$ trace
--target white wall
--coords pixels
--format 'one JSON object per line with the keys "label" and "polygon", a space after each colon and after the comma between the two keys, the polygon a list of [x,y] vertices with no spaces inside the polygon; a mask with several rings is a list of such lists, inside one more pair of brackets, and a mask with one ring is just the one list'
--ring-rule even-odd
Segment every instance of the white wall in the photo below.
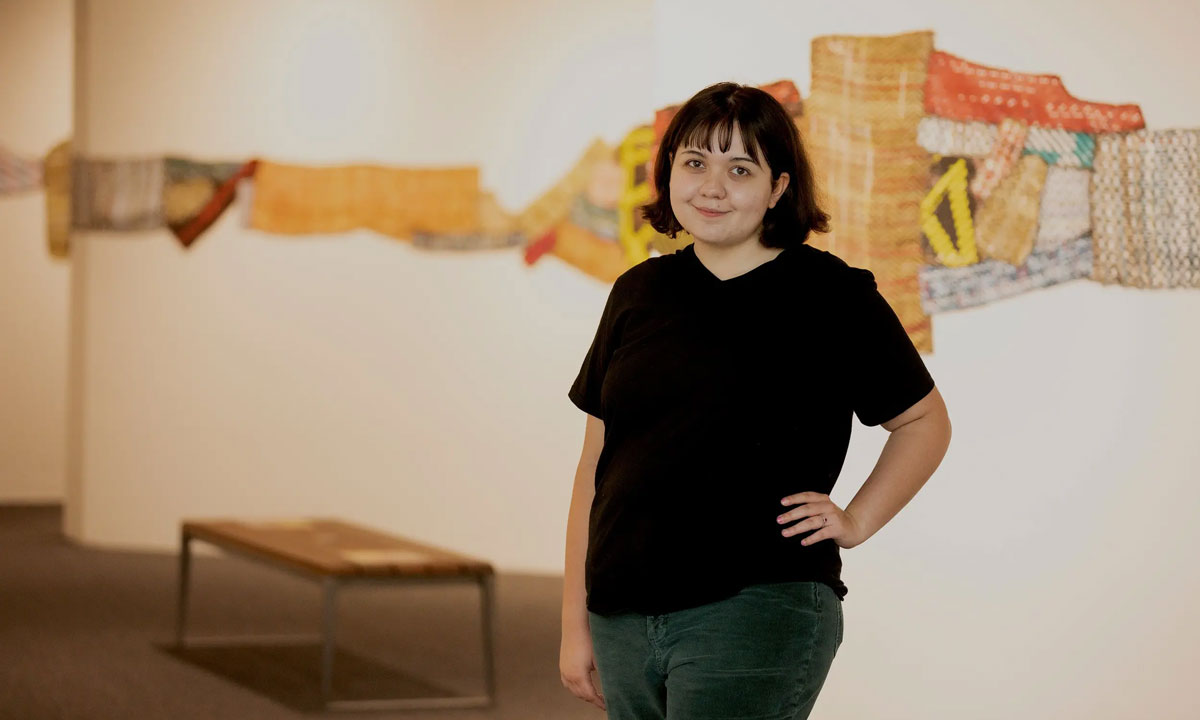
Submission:
{"label": "white wall", "polygon": [[[505,570],[561,572],[566,511],[585,419],[565,398],[594,330],[609,288],[550,256],[527,268],[516,250],[464,254],[424,252],[371,233],[295,239],[249,231],[241,226],[242,208],[234,208],[188,252],[164,232],[130,235],[90,234],[76,267],[84,300],[80,323],[82,432],[77,537],[101,546],[170,548],[181,517],[337,515],[488,558]],[[510,209],[520,209],[565,172],[598,134],[615,143],[629,128],[652,119],[649,5],[641,0],[602,4],[528,0],[521,3],[223,0],[215,6],[138,0],[94,0],[88,10],[80,142],[90,156],[176,152],[220,159],[254,156],[311,163],[480,164],[484,181]]]}
{"label": "white wall", "polygon": [[[44,194],[40,191],[0,198],[0,502],[51,502],[63,499],[66,473],[66,396],[68,264],[50,257],[46,243]],[[71,134],[72,18],[70,0],[6,0],[0,6],[0,142],[16,153],[38,158]]]}
{"label": "white wall", "polygon": [[[954,437],[946,461],[915,501],[871,541],[845,554],[847,634],[814,718],[913,720],[1200,718],[1194,675],[1200,664],[1200,566],[1194,556],[1200,535],[1194,516],[1200,504],[1200,354],[1200,291],[1139,291],[1082,281],[986,306],[933,318],[935,353],[926,359],[952,414]],[[1073,95],[1100,101],[1140,103],[1150,127],[1200,127],[1200,79],[1194,29],[1200,26],[1200,4],[1159,0],[1142,4],[1018,1],[982,5],[919,0],[902,3],[751,2],[740,5],[659,0],[655,4],[655,103],[677,102],[709,83],[727,79],[759,83],[790,76],[808,93],[811,38],[824,34],[888,34],[929,28],[936,31],[936,47],[982,63],[1023,71],[1059,73]],[[887,433],[858,426],[834,500],[846,503],[872,468]]]}

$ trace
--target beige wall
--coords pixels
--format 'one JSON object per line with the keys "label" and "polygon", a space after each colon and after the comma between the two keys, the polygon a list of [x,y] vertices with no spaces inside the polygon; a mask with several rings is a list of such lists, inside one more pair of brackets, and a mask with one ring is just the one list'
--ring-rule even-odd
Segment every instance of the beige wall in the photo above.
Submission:
{"label": "beige wall", "polygon": [[[945,463],[914,502],[869,543],[845,553],[846,637],[815,714],[829,719],[946,720],[1200,718],[1193,671],[1200,666],[1200,566],[1194,557],[1200,534],[1194,515],[1200,504],[1200,334],[1200,291],[1141,291],[1080,282],[934,318],[935,354],[926,360],[950,409],[955,435]],[[1200,4],[1160,0],[1143,3],[1011,1],[1002,3],[903,2],[752,2],[741,5],[658,0],[655,4],[655,103],[675,102],[717,79],[763,82],[790,76],[807,95],[811,37],[830,33],[887,34],[927,28],[935,30],[937,47],[985,64],[1061,75],[1072,93],[1093,100],[1140,103],[1151,127],[1200,127],[1200,79],[1194,29],[1200,26]],[[847,502],[872,467],[887,433],[858,426],[834,500]]]}
{"label": "beige wall", "polygon": [[[63,499],[66,470],[66,396],[68,264],[51,258],[46,250],[44,194],[40,191],[0,198],[0,502],[45,502]],[[15,152],[37,158],[71,134],[72,24],[71,0],[5,0],[0,6],[0,142]]]}
{"label": "beige wall", "polygon": [[[551,257],[527,268],[516,250],[437,255],[367,232],[329,237],[285,238],[242,228],[243,202],[186,253],[165,233],[87,235],[84,262],[77,262],[86,312],[78,330],[83,351],[80,522],[75,535],[101,546],[170,548],[182,516],[335,514],[489,558],[504,569],[561,572],[565,516],[585,418],[565,397],[594,331],[608,288]],[[648,3],[616,3],[348,2],[223,0],[215,6],[138,0],[90,1],[82,140],[89,155],[184,152],[203,157],[262,157],[303,162],[479,163],[486,183],[509,208],[520,208],[561,176],[598,134],[615,143],[631,127],[652,117]]]}

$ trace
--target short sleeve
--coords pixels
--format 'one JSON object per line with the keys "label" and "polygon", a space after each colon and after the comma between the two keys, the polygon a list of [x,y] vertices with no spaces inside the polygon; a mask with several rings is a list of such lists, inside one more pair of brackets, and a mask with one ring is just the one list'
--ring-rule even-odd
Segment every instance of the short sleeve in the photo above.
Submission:
{"label": "short sleeve", "polygon": [[617,344],[617,312],[619,288],[621,282],[619,278],[611,290],[605,306],[593,341],[584,359],[578,375],[568,393],[568,397],[578,408],[595,417],[603,419],[601,407],[601,391],[610,360]]}
{"label": "short sleeve", "polygon": [[847,311],[849,389],[853,410],[863,425],[873,427],[896,417],[925,397],[934,387],[934,382],[923,361],[893,309],[878,291],[874,276],[870,271],[851,267]]}

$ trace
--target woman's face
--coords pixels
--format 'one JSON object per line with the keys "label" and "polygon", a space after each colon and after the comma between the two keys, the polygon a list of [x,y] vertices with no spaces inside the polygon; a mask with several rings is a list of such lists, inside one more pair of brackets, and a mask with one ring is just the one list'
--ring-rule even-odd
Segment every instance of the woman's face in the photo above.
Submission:
{"label": "woman's face", "polygon": [[765,212],[776,204],[790,180],[785,172],[773,183],[770,169],[763,160],[757,164],[745,149],[739,130],[735,125],[729,151],[721,152],[716,137],[711,142],[714,151],[694,146],[679,146],[673,159],[669,184],[671,208],[685,230],[699,241],[728,246],[759,238]]}

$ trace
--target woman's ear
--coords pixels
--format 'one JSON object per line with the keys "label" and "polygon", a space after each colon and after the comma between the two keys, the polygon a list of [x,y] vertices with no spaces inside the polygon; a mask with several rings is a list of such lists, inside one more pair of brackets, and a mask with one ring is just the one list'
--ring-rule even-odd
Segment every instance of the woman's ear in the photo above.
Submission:
{"label": "woman's ear", "polygon": [[775,181],[773,191],[769,203],[769,208],[773,208],[787,188],[790,182],[790,175],[783,171]]}

